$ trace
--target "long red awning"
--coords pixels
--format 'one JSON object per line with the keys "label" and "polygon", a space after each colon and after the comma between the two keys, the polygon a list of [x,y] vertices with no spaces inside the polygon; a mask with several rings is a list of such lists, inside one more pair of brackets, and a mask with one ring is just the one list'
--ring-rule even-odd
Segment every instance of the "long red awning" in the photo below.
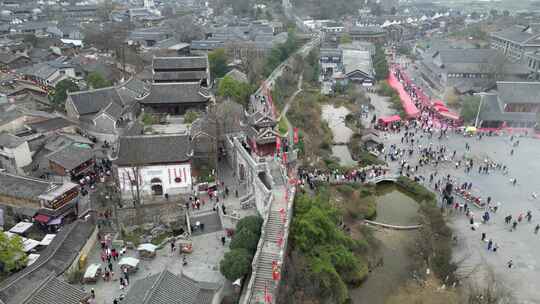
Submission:
{"label": "long red awning", "polygon": [[388,82],[390,86],[398,92],[402,105],[406,113],[409,118],[413,118],[417,117],[420,113],[416,106],[408,94],[403,87],[403,86],[397,79],[394,75],[394,70],[392,69],[389,74]]}
{"label": "long red awning", "polygon": [[394,116],[383,117],[379,118],[379,122],[382,123],[386,123],[384,124],[400,121],[401,119],[402,118],[398,115],[392,115]]}

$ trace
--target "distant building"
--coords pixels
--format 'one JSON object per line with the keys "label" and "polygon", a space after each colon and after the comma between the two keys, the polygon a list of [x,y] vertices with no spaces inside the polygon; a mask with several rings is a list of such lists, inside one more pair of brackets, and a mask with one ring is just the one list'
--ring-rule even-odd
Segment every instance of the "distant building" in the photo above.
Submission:
{"label": "distant building", "polygon": [[123,123],[134,119],[138,112],[137,99],[129,94],[122,94],[126,92],[119,87],[108,87],[99,89],[69,93],[65,105],[68,117],[81,122],[83,128],[91,130],[100,133],[117,134],[117,130]]}
{"label": "distant building", "polygon": [[320,50],[320,58],[319,60],[321,69],[321,73],[325,79],[331,78],[337,71],[342,71],[343,67],[343,50],[340,49],[322,48]]}
{"label": "distant building", "polygon": [[373,43],[384,43],[386,38],[386,31],[382,27],[376,26],[358,26],[351,28],[348,32],[353,41],[365,41]]}
{"label": "distant building", "polygon": [[30,164],[32,160],[30,149],[26,141],[14,135],[6,133],[0,133],[0,168],[2,168],[9,172],[17,174],[22,174],[23,172],[22,168]]}
{"label": "distant building", "polygon": [[4,210],[4,214],[9,214],[13,215],[18,214],[22,217],[35,217],[37,221],[47,223],[52,219],[60,217],[65,217],[71,214],[77,215],[77,206],[79,199],[79,185],[70,182],[58,183],[45,180],[33,178],[0,172],[0,206]]}
{"label": "distant building", "polygon": [[206,53],[214,50],[220,48],[224,48],[224,43],[223,41],[213,40],[195,40],[191,42],[191,52],[199,54],[206,54]]}
{"label": "distant building", "polygon": [[343,61],[344,75],[347,80],[352,82],[359,83],[365,85],[372,85],[375,80],[375,75],[372,64],[372,53],[366,50],[347,49],[343,49]]}
{"label": "distant building", "polygon": [[484,128],[515,127],[522,127],[529,128],[534,127],[537,123],[537,116],[540,111],[540,82],[497,82],[497,88],[496,92],[483,94],[481,98],[479,118],[479,126]]}
{"label": "distant building", "polygon": [[197,110],[201,111],[205,109],[210,99],[210,93],[207,88],[201,86],[199,82],[184,82],[180,83],[156,83],[152,84],[149,94],[139,101],[144,112],[177,115],[182,115],[189,110]]}
{"label": "distant building", "polygon": [[467,93],[482,92],[494,86],[496,79],[512,80],[527,79],[529,72],[525,65],[511,63],[501,54],[496,50],[492,49],[446,49],[444,50],[437,50],[426,54],[420,65],[422,78],[431,86],[437,89],[443,90],[449,87],[453,87],[460,93]]}
{"label": "distant building", "polygon": [[210,86],[210,71],[207,56],[201,56],[197,57],[157,57],[152,60],[153,78],[153,83],[179,83],[198,82],[201,86],[206,87]]}
{"label": "distant building", "polygon": [[540,51],[540,24],[532,24],[525,27],[517,25],[511,26],[500,31],[490,33],[491,43],[491,47],[495,49],[501,50],[501,52],[513,62],[524,62],[525,54],[531,52],[535,52]]}
{"label": "distant building", "polygon": [[0,53],[0,69],[3,70],[11,70],[20,68],[31,65],[32,64],[31,59],[27,56],[23,54],[4,53]]}
{"label": "distant building", "polygon": [[141,28],[133,30],[128,36],[127,41],[128,43],[141,45],[143,47],[151,47],[158,43],[158,42],[163,41],[169,39],[173,37],[173,32],[169,28],[161,27],[151,27],[149,28]]}
{"label": "distant building", "polygon": [[44,86],[53,87],[59,82],[65,79],[72,78],[76,78],[74,66],[57,60],[52,61],[42,62],[16,70],[16,73],[22,75],[25,79],[33,81],[38,84]]}
{"label": "distant building", "polygon": [[180,303],[185,304],[212,304],[219,303],[221,300],[219,289],[222,287],[214,283],[200,283],[182,274],[176,275],[167,270],[163,270],[162,272],[152,275],[134,282],[125,299],[127,303],[134,304]]}
{"label": "distant building", "polygon": [[138,186],[141,196],[159,196],[189,193],[192,188],[191,166],[190,161],[193,155],[189,135],[185,134],[151,135],[141,135],[120,137],[117,156],[113,161],[114,168],[119,188],[124,198],[134,199],[134,191]]}

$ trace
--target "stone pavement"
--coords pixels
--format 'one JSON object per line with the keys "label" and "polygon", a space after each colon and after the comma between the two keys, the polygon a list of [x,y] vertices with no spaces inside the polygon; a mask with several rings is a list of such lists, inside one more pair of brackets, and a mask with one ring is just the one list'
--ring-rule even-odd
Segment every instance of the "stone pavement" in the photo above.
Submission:
{"label": "stone pavement", "polygon": [[[139,270],[135,273],[130,275],[130,285],[127,290],[121,291],[119,283],[119,279],[120,275],[118,263],[113,261],[113,266],[114,276],[112,281],[105,282],[101,277],[96,284],[83,284],[78,286],[88,291],[93,287],[96,293],[96,304],[107,304],[112,303],[114,298],[119,298],[121,294],[126,294],[133,282],[137,280],[160,272],[166,268],[173,273],[178,274],[182,272],[189,277],[198,281],[222,284],[226,284],[224,293],[228,294],[232,293],[232,288],[226,281],[219,271],[219,263],[225,252],[228,251],[228,242],[223,246],[221,242],[221,237],[225,235],[223,231],[220,231],[192,237],[193,243],[193,253],[185,256],[187,257],[188,265],[182,266],[182,258],[177,249],[174,253],[171,253],[170,246],[166,245],[163,249],[158,250],[155,258],[147,260],[142,258],[139,265]],[[107,264],[100,261],[100,246],[99,242],[89,255],[87,265],[98,262],[104,270]],[[136,250],[128,250],[126,256],[138,258]]]}
{"label": "stone pavement", "polygon": [[[488,224],[481,224],[477,231],[472,231],[465,215],[451,217],[450,224],[458,238],[458,244],[455,249],[455,261],[464,260],[461,265],[461,273],[473,271],[472,276],[482,281],[487,270],[493,270],[496,276],[514,295],[519,303],[538,303],[540,298],[540,289],[535,287],[540,276],[540,257],[537,253],[540,249],[540,235],[533,234],[534,226],[540,222],[540,201],[533,199],[531,193],[540,193],[537,175],[540,170],[540,161],[538,157],[540,149],[540,141],[532,138],[519,138],[521,144],[515,150],[514,156],[509,155],[512,148],[509,136],[484,137],[480,140],[451,133],[448,139],[439,140],[435,138],[431,140],[425,137],[419,143],[423,146],[445,144],[450,154],[457,149],[457,160],[463,156],[466,141],[471,145],[471,151],[466,154],[475,159],[475,166],[470,173],[465,173],[462,167],[456,170],[452,163],[438,167],[438,178],[449,174],[461,182],[472,182],[474,193],[481,196],[484,202],[489,195],[493,201],[501,203],[500,209],[492,217]],[[509,167],[509,173],[506,177],[499,170],[487,175],[478,173],[478,164],[486,158]],[[528,210],[532,210],[533,218],[531,223],[521,222],[515,232],[509,232],[509,226],[504,225],[504,217],[510,214],[515,218],[521,213],[525,214]],[[487,244],[480,241],[482,231],[487,234],[487,239],[491,239],[499,245],[498,253],[487,251]],[[387,144],[400,144],[401,134],[392,134],[387,137]],[[421,168],[419,174],[427,178],[434,168]],[[476,222],[483,211],[473,207],[472,211],[476,214]],[[507,262],[512,259],[514,263],[513,269],[507,269]],[[515,187],[510,184],[510,178],[516,178],[518,183]],[[415,155],[409,162],[413,166],[418,163]],[[399,165],[398,161],[389,164],[396,169]]]}

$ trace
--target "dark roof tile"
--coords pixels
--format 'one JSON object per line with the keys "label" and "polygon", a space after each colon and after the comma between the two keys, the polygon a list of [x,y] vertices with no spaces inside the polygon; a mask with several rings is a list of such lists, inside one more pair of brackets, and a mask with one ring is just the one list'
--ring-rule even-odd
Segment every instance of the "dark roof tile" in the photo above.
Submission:
{"label": "dark roof tile", "polygon": [[118,156],[114,163],[121,166],[126,165],[140,165],[158,163],[170,163],[185,162],[190,160],[192,151],[189,136],[186,134],[171,134],[167,135],[150,135],[128,136],[120,137],[119,142],[119,147]]}

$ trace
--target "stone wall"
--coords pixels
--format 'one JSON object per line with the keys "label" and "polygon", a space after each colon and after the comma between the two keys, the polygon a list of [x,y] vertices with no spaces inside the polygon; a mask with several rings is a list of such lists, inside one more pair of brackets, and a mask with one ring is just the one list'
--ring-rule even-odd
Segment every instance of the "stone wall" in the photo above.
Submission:
{"label": "stone wall", "polygon": [[185,224],[185,207],[183,204],[170,202],[164,203],[155,203],[143,205],[137,208],[131,207],[118,209],[116,210],[119,222],[121,224],[125,226],[134,226],[149,223],[159,223],[170,224],[174,222],[178,222],[183,225]]}
{"label": "stone wall", "polygon": [[79,269],[80,264],[80,260],[83,256],[87,258],[94,247],[98,240],[98,229],[96,228],[95,227],[92,233],[85,244],[81,249],[78,255],[73,261],[71,265],[66,271],[68,273],[74,270],[79,270],[83,271],[86,269]]}

